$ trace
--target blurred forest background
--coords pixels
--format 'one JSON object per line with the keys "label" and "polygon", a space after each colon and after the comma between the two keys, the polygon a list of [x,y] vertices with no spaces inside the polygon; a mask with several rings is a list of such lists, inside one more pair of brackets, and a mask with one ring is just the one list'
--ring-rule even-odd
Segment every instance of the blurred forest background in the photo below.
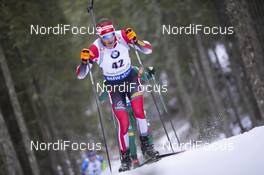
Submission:
{"label": "blurred forest background", "polygon": [[[264,2],[260,0],[226,0],[222,1],[214,0],[159,0],[107,0],[101,1],[95,0],[95,13],[97,20],[101,17],[107,17],[113,20],[116,28],[132,27],[137,32],[139,37],[150,41],[153,46],[153,53],[149,55],[141,55],[145,66],[154,66],[157,70],[156,75],[158,82],[168,84],[168,93],[163,94],[169,110],[169,116],[164,116],[167,121],[170,116],[182,142],[186,142],[193,138],[209,142],[241,133],[263,124],[264,116],[264,61],[263,57],[264,47]],[[86,47],[96,38],[90,35],[30,35],[30,24],[52,26],[59,24],[69,24],[77,26],[93,26],[86,10],[87,1],[42,0],[1,0],[0,7],[0,123],[0,174],[22,174],[26,175],[51,174],[79,174],[81,157],[81,152],[75,151],[30,151],[30,140],[37,140],[41,142],[54,142],[59,139],[81,142],[103,142],[98,123],[98,116],[89,78],[80,82],[75,75],[75,67],[80,63],[79,56],[81,48]],[[162,24],[176,26],[182,26],[192,24],[202,24],[208,26],[234,26],[235,33],[231,35],[162,35]],[[114,159],[118,153],[113,128],[109,103],[103,103],[104,117],[111,159]],[[152,125],[153,134],[156,139],[165,136],[149,94],[145,94],[145,106]],[[97,80],[102,78],[97,67],[93,71]],[[131,52],[134,65],[138,65],[133,52]]]}

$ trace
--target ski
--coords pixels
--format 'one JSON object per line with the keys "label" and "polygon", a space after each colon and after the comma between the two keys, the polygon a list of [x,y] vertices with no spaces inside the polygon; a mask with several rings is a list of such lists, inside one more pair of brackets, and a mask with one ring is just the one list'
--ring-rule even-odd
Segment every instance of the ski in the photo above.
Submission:
{"label": "ski", "polygon": [[185,150],[181,150],[183,151],[180,151],[172,153],[163,154],[158,156],[161,160],[162,158],[174,155],[179,154],[185,152]]}
{"label": "ski", "polygon": [[137,168],[140,167],[144,166],[144,165],[153,163],[158,161],[165,157],[169,157],[170,156],[179,154],[185,152],[185,150],[181,150],[183,151],[173,152],[175,153],[170,153],[162,154],[157,157],[157,159],[152,160],[154,159],[149,159],[145,160],[142,162],[140,164]]}
{"label": "ski", "polygon": [[150,159],[152,158],[148,159],[147,159],[140,163],[140,164],[137,168],[144,166],[144,165],[153,163],[158,161],[161,159],[158,157],[155,159]]}

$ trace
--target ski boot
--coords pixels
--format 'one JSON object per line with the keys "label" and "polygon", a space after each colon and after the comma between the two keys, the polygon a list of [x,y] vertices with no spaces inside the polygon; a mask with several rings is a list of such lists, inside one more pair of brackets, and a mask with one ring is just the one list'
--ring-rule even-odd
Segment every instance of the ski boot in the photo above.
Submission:
{"label": "ski boot", "polygon": [[154,149],[154,145],[150,143],[149,138],[148,136],[140,136],[141,146],[142,153],[144,157],[145,160],[158,161],[159,159],[159,152]]}
{"label": "ski boot", "polygon": [[130,150],[129,152],[129,150],[125,151],[127,152],[121,153],[121,167],[119,168],[119,172],[121,172],[125,171],[130,170],[131,166]]}

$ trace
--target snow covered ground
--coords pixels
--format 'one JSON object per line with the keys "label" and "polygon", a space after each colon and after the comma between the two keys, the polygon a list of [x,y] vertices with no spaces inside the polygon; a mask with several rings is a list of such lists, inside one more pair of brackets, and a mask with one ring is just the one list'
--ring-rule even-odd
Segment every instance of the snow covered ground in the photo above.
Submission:
{"label": "snow covered ground", "polygon": [[[124,175],[264,175],[264,126],[262,127],[258,127],[253,129],[248,132],[226,139],[224,139],[208,145],[194,149],[192,149],[178,155],[168,157],[161,160],[155,163],[138,168],[137,169],[122,173],[119,174]],[[112,173],[116,175],[116,172]]]}

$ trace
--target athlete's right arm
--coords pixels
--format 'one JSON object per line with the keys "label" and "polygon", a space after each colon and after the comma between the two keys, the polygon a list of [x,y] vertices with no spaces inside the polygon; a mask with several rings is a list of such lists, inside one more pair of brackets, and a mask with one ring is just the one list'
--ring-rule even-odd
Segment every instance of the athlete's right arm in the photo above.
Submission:
{"label": "athlete's right arm", "polygon": [[[87,48],[83,48],[81,52],[80,59],[81,57],[81,64],[77,66],[76,70],[76,74],[78,79],[84,79],[90,71],[89,68],[90,67],[91,68],[94,61],[95,61],[94,59],[98,58],[99,52],[98,53],[98,49],[94,44]],[[88,65],[89,63],[89,66]]]}

